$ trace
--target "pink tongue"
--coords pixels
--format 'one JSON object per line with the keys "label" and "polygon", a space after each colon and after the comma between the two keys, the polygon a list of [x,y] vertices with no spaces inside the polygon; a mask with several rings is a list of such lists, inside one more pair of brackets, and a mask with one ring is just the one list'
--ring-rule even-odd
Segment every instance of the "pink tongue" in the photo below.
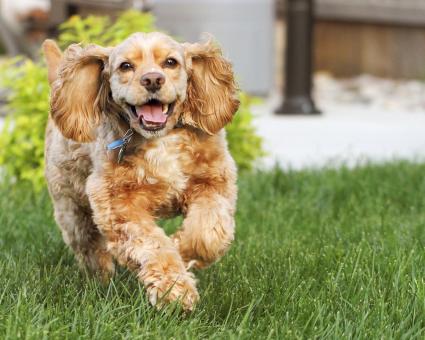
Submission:
{"label": "pink tongue", "polygon": [[162,104],[160,103],[156,103],[154,104],[147,104],[140,106],[136,106],[136,111],[139,118],[139,120],[141,116],[146,122],[155,123],[165,123],[167,119],[167,115],[162,112]]}

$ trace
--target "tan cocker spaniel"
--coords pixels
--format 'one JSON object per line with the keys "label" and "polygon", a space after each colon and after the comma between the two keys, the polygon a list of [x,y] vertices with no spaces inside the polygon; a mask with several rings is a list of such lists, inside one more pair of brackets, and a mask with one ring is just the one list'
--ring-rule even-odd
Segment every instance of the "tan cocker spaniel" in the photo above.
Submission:
{"label": "tan cocker spaniel", "polygon": [[[202,268],[214,262],[224,254],[234,238],[234,217],[237,194],[236,181],[237,173],[235,164],[228,150],[223,127],[230,122],[239,105],[231,64],[224,59],[219,48],[211,40],[205,43],[181,44],[162,33],[135,33],[116,47],[70,45],[63,54],[53,41],[47,40],[43,46],[48,67],[48,75],[51,86],[51,112],[46,134],[45,173],[54,207],[55,218],[62,231],[64,241],[71,247],[80,263],[106,280],[114,273],[114,261],[133,270],[145,287],[150,301],[153,305],[162,306],[169,302],[179,301],[185,310],[192,310],[199,297],[194,276],[189,268]],[[184,218],[181,228],[170,237],[156,224],[157,219],[174,216],[182,214]]]}

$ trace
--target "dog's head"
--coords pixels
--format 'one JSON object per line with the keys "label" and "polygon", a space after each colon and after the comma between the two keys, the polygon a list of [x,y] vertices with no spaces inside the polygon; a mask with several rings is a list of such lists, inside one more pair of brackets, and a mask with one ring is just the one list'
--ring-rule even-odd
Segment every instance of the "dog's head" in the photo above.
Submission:
{"label": "dog's head", "polygon": [[43,46],[47,62],[50,82],[52,87],[51,104],[51,114],[56,124],[65,137],[81,142],[93,141],[94,130],[102,115],[123,114],[134,130],[146,138],[163,136],[180,122],[200,129],[209,134],[214,134],[230,122],[239,105],[233,73],[230,63],[224,59],[218,46],[210,40],[204,43],[180,44],[164,34],[155,32],[147,34],[141,33],[134,34],[114,48],[106,48],[95,45],[84,46],[72,45],[62,54],[56,44],[48,39]]}

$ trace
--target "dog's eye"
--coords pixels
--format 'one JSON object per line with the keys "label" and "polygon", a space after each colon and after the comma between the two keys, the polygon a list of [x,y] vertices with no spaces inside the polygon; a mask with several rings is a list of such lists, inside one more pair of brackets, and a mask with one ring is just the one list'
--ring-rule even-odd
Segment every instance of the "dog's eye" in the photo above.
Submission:
{"label": "dog's eye", "polygon": [[120,64],[119,69],[123,71],[127,71],[128,70],[133,69],[132,63],[131,65],[129,62],[124,62]]}
{"label": "dog's eye", "polygon": [[164,66],[167,67],[172,68],[176,67],[178,63],[176,59],[172,58],[167,58],[164,63]]}

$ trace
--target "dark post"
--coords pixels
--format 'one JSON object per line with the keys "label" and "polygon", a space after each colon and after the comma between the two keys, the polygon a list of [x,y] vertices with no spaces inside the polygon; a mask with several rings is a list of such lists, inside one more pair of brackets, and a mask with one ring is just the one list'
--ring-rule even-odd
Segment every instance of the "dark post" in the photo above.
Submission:
{"label": "dark post", "polygon": [[284,100],[282,104],[275,112],[278,114],[317,114],[321,112],[316,109],[311,96],[312,80],[312,61],[313,39],[313,0],[286,0],[287,29],[286,46],[285,56],[286,56],[285,72],[284,76],[285,80]]}

